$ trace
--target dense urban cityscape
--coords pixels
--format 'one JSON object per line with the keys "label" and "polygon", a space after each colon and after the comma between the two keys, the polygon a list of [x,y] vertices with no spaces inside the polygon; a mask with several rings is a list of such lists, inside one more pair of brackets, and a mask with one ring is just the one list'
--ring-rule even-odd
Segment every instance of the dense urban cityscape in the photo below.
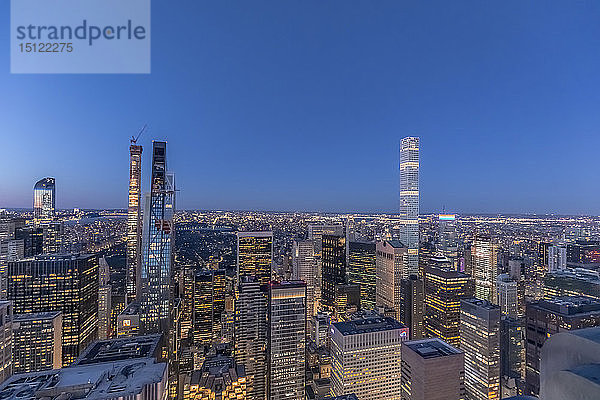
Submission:
{"label": "dense urban cityscape", "polygon": [[[288,400],[344,399],[375,400],[600,399],[600,217],[549,215],[461,215],[445,209],[433,214],[419,213],[421,145],[418,137],[405,137],[399,142],[399,214],[176,210],[177,187],[174,173],[168,170],[167,142],[153,141],[151,149],[143,149],[133,137],[130,146],[128,205],[126,210],[56,209],[56,178],[33,179],[33,209],[0,209],[0,229],[1,399],[217,399]],[[151,157],[151,170],[142,172],[142,157]],[[142,194],[142,179],[150,181],[150,193]]]}

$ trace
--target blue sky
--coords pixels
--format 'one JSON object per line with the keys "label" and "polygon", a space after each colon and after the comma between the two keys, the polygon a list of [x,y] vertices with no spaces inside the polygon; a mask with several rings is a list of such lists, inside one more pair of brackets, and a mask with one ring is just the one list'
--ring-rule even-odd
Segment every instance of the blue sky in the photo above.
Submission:
{"label": "blue sky", "polygon": [[179,208],[397,212],[398,205],[398,147],[401,136],[421,136],[421,210],[428,213],[445,209],[458,212],[543,212],[600,214],[598,153],[600,139],[600,2],[551,1],[458,2],[354,1],[180,1],[176,3],[154,0],[152,11],[152,73],[148,75],[10,75],[9,54],[9,1],[0,3],[0,121],[0,207],[30,207],[34,181],[45,176],[57,177],[57,207],[126,207],[129,138],[146,122],[150,130],[140,139],[145,148],[143,184],[148,187],[151,139],[168,140],[168,165],[177,175]]}

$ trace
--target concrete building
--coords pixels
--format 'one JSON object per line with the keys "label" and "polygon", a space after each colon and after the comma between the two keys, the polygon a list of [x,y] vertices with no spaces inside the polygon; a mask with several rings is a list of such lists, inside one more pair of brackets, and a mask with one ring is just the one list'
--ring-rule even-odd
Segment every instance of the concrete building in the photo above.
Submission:
{"label": "concrete building", "polygon": [[407,341],[402,344],[402,372],[401,395],[402,400],[465,400],[464,376],[464,352],[448,344],[437,338],[419,340]]}
{"label": "concrete building", "polygon": [[540,398],[546,400],[596,399],[600,399],[600,328],[596,327],[558,333],[549,338],[543,346],[541,352]]}
{"label": "concrete building", "polygon": [[519,315],[519,306],[518,285],[516,281],[512,280],[508,274],[499,274],[497,280],[497,290],[498,298],[497,303],[500,307],[503,314],[516,319]]}
{"label": "concrete building", "polygon": [[246,389],[246,378],[244,366],[236,364],[233,358],[227,357],[223,355],[216,355],[216,356],[206,359],[201,369],[193,371],[190,376],[187,376],[183,384],[183,400],[244,400],[248,399]]}
{"label": "concrete building", "polygon": [[303,280],[306,284],[307,290],[307,294],[306,298],[307,302],[307,320],[310,320],[317,311],[315,307],[315,290],[318,285],[317,278],[317,263],[314,254],[314,245],[312,240],[294,240],[292,252],[292,267],[293,265],[292,276],[292,280]]}
{"label": "concrete building", "polygon": [[393,318],[381,316],[374,312],[363,312],[354,319],[346,322],[332,323],[331,349],[332,353],[332,371],[331,380],[333,393],[338,396],[354,392],[359,399],[382,400],[400,400],[401,352],[401,342],[408,338],[408,329],[403,325]]}
{"label": "concrete building", "polygon": [[0,301],[0,378],[0,383],[13,374],[12,350],[13,342],[12,324],[13,316],[13,309],[12,304],[8,301]]}
{"label": "concrete building", "polygon": [[500,399],[500,324],[501,312],[499,307],[485,300],[473,298],[461,301],[461,321],[460,329],[461,341],[460,346],[465,354],[465,379],[466,399],[473,400]]}
{"label": "concrete building", "polygon": [[140,333],[141,329],[140,324],[140,318],[141,308],[139,302],[133,302],[128,305],[117,317],[117,337],[131,337],[136,336]]}
{"label": "concrete building", "polygon": [[31,313],[25,314],[15,314],[13,317],[13,344],[12,349],[13,367],[14,373],[24,373],[55,369],[61,368],[62,363],[62,314],[59,310],[54,312]]}
{"label": "concrete building", "polygon": [[400,206],[399,208],[401,221],[400,241],[408,247],[407,256],[404,260],[405,264],[405,277],[412,275],[418,275],[419,261],[419,176],[420,161],[419,159],[420,145],[420,139],[417,137],[406,137],[401,140],[400,147]]}
{"label": "concrete building", "polygon": [[378,306],[383,306],[394,310],[396,319],[400,320],[401,300],[401,280],[410,276],[406,268],[406,258],[409,250],[400,242],[396,240],[391,241],[386,241],[378,242],[376,246],[376,301]]}
{"label": "concrete building", "polygon": [[420,339],[424,337],[424,314],[425,302],[424,283],[422,279],[412,274],[409,278],[401,280],[401,296],[400,317],[399,321],[409,328],[410,336],[411,340]]}
{"label": "concrete building", "polygon": [[498,250],[498,245],[489,236],[477,235],[471,247],[471,255],[473,266],[473,275],[475,282],[475,297],[488,301],[494,304],[497,302],[497,282],[498,270],[497,266]]}

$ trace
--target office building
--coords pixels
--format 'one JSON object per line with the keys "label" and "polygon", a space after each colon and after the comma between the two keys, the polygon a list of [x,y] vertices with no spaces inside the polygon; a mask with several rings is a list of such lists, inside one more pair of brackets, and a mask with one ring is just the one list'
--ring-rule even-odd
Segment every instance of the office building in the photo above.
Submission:
{"label": "office building", "polygon": [[306,324],[306,284],[300,280],[291,282],[271,283],[269,287],[268,322],[269,326],[268,375],[268,400],[303,399],[304,395],[305,381]]}
{"label": "office building", "polygon": [[247,400],[245,367],[236,363],[234,359],[221,355],[217,355],[206,360],[201,369],[193,371],[190,375],[186,377],[184,384],[184,389],[183,400]]}
{"label": "office building", "polygon": [[488,301],[494,304],[497,302],[497,282],[498,270],[497,265],[498,249],[497,245],[489,236],[478,235],[477,236],[471,247],[471,253],[473,265],[473,275],[475,282],[475,297]]}
{"label": "office building", "polygon": [[55,214],[55,203],[56,199],[55,190],[55,178],[48,177],[40,180],[35,184],[34,189],[33,209],[34,213],[34,221],[36,225],[53,221]]}
{"label": "office building", "polygon": [[62,314],[59,310],[54,312],[48,312],[21,314],[14,314],[13,319],[13,344],[12,348],[13,366],[13,370],[15,374],[55,369],[61,368],[62,364]]}
{"label": "office building", "polygon": [[6,299],[7,293],[7,279],[8,263],[12,261],[16,261],[24,258],[25,251],[24,240],[22,239],[14,239],[14,230],[10,236],[4,239],[0,239],[0,299]]}
{"label": "office building", "polygon": [[500,324],[501,312],[500,307],[485,300],[474,298],[461,300],[460,347],[465,353],[465,381],[466,399],[471,400],[500,399]]}
{"label": "office building", "polygon": [[173,173],[167,173],[166,142],[153,141],[153,145],[151,177],[151,191],[146,197],[143,224],[143,239],[142,262],[140,286],[141,325],[145,333],[152,333],[167,332],[170,325],[170,313],[169,309],[170,297],[172,250],[173,233],[174,233],[173,219],[175,204],[175,183]]}
{"label": "office building", "polygon": [[193,343],[197,346],[210,345],[210,343],[219,343],[221,335],[221,319],[225,309],[226,281],[226,277],[225,270],[216,270],[206,271],[197,271],[194,276],[193,297],[192,331]]}
{"label": "office building", "polygon": [[558,333],[549,338],[541,349],[541,383],[540,398],[546,400],[589,399],[600,399],[600,327],[591,328],[568,331]]}
{"label": "office building", "polygon": [[328,311],[333,313],[335,308],[335,291],[337,284],[346,284],[346,238],[343,236],[324,234],[322,237],[322,273],[321,296],[321,307],[323,311]]}
{"label": "office building", "polygon": [[129,304],[117,317],[117,337],[133,337],[139,335],[141,332],[141,324],[140,319],[141,307],[138,301]]}
{"label": "office building", "polygon": [[307,321],[316,313],[315,304],[315,291],[318,284],[317,279],[317,262],[314,255],[314,245],[312,240],[294,240],[293,244],[292,255],[293,270],[292,277],[293,280],[303,280],[306,284],[307,290],[307,294],[306,298],[307,302]]}
{"label": "office building", "polygon": [[408,249],[405,261],[406,276],[414,275],[418,275],[419,261],[419,137],[406,137],[401,140],[400,147],[400,214],[401,222],[400,241],[406,245]]}
{"label": "office building", "polygon": [[426,339],[403,342],[402,347],[401,366],[401,400],[465,400],[464,375],[464,352],[448,344],[437,338]]}
{"label": "office building", "polygon": [[599,269],[600,265],[600,241],[582,240],[576,240],[576,242],[567,245],[567,267],[572,268]]}
{"label": "office building", "polygon": [[365,309],[374,309],[376,305],[376,244],[372,242],[355,242],[353,241],[348,243],[348,264],[347,268],[348,284],[360,285],[360,299],[361,307]]}
{"label": "office building", "polygon": [[540,367],[541,349],[548,338],[557,333],[578,329],[600,326],[600,300],[584,297],[559,297],[551,299],[545,299],[527,304],[526,315],[526,384],[528,394],[538,395],[540,388]]}
{"label": "office building", "polygon": [[425,310],[424,315],[425,335],[431,337],[438,337],[449,344],[456,347],[460,345],[460,300],[473,297],[474,289],[471,277],[458,271],[437,269],[428,267],[425,271]]}
{"label": "office building", "polygon": [[273,236],[272,232],[237,232],[237,284],[239,285],[243,276],[256,276],[261,285],[265,285],[269,283],[272,277],[273,243]]}
{"label": "office building", "polygon": [[360,399],[383,400],[400,400],[401,374],[401,347],[402,341],[408,338],[408,329],[394,318],[384,317],[374,312],[364,312],[355,319],[344,322],[332,323],[331,331],[332,373],[331,377],[332,391],[334,395],[339,396],[353,392]]}
{"label": "office building", "polygon": [[497,304],[500,306],[502,314],[515,318],[521,315],[519,303],[520,303],[520,299],[518,295],[518,283],[512,280],[508,274],[499,274],[497,280],[497,291],[498,299]]}
{"label": "office building", "polygon": [[12,357],[13,339],[12,325],[13,315],[13,309],[12,304],[8,301],[0,301],[0,382],[5,380],[13,374],[13,361]]}
{"label": "office building", "polygon": [[268,332],[267,318],[268,310],[267,302],[268,296],[268,285],[261,285],[257,277],[253,276],[242,276],[237,292],[235,311],[235,326],[234,331],[235,353],[235,361],[239,364],[244,365],[246,369],[247,385],[247,395],[250,400],[264,400],[267,395],[267,354]]}
{"label": "office building", "polygon": [[406,267],[406,259],[408,255],[408,249],[400,242],[396,240],[377,242],[376,249],[376,301],[378,306],[383,306],[394,310],[396,319],[400,319],[401,295],[401,279],[409,277]]}
{"label": "office building", "polygon": [[141,201],[141,180],[142,158],[142,146],[132,143],[130,146],[130,162],[128,202],[127,227],[126,291],[126,302],[128,304],[136,300],[138,295],[140,275],[142,247],[142,224]]}
{"label": "office building", "polygon": [[322,239],[323,235],[345,236],[344,226],[340,224],[309,224],[307,230],[308,228],[308,240],[313,241],[314,247],[314,251],[315,257],[320,258],[322,255]]}
{"label": "office building", "polygon": [[67,366],[96,338],[98,318],[98,261],[96,255],[76,254],[66,254],[62,255],[42,255],[9,263],[8,278],[8,298],[13,304],[15,313],[20,314],[58,311],[62,312],[62,347],[63,366]]}
{"label": "office building", "polygon": [[438,234],[436,248],[440,253],[450,260],[453,268],[457,270],[458,264],[458,250],[456,214],[440,214],[438,217]]}
{"label": "office building", "polygon": [[112,336],[111,326],[112,310],[111,298],[112,300],[112,287],[110,284],[110,268],[104,257],[99,259],[99,280],[98,313],[98,339],[106,339]]}
{"label": "office building", "polygon": [[343,284],[338,284],[335,288],[335,297],[333,315],[335,320],[339,322],[347,320],[349,315],[358,311],[361,309],[361,289],[359,285]]}
{"label": "office building", "polygon": [[523,320],[507,316],[502,316],[500,324],[500,358],[501,376],[505,379],[509,379],[513,378],[519,383],[525,375],[525,329]]}
{"label": "office building", "polygon": [[409,328],[410,336],[411,340],[420,339],[424,337],[424,307],[425,303],[424,280],[412,274],[409,278],[401,280],[400,316],[399,321]]}

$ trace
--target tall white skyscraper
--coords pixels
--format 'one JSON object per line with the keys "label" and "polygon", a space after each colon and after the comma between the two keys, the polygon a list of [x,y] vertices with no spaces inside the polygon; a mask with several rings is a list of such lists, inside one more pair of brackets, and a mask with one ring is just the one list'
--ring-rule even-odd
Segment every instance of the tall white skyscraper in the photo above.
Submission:
{"label": "tall white skyscraper", "polygon": [[406,137],[401,140],[400,149],[400,209],[401,227],[400,240],[408,249],[408,255],[406,261],[407,271],[411,274],[418,275],[419,245],[419,141],[419,137]]}
{"label": "tall white skyscraper", "polygon": [[497,266],[498,246],[491,238],[487,236],[477,235],[477,236],[471,247],[471,254],[473,265],[473,276],[475,279],[475,296],[479,299],[486,300],[493,304],[497,304],[497,284],[498,270]]}
{"label": "tall white skyscraper", "polygon": [[499,274],[497,280],[498,304],[501,308],[502,314],[515,318],[519,317],[518,285],[516,281],[512,280],[508,274]]}

